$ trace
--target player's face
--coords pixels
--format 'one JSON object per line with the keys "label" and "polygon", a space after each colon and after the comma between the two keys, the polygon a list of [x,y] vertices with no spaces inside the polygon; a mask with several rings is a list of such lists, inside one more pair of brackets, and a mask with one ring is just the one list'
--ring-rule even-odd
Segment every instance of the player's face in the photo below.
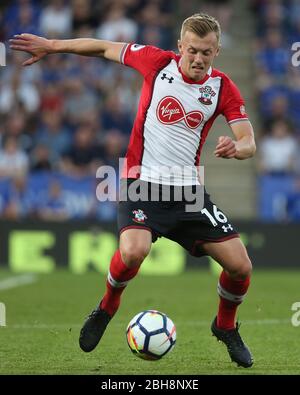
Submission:
{"label": "player's face", "polygon": [[179,51],[181,55],[181,69],[184,74],[188,77],[193,80],[198,81],[204,78],[208,70],[212,64],[214,59],[219,53],[219,45],[217,37],[215,33],[213,32],[208,33],[205,37],[201,38],[196,34],[190,31],[186,31],[183,36],[181,40],[178,41],[178,45]]}

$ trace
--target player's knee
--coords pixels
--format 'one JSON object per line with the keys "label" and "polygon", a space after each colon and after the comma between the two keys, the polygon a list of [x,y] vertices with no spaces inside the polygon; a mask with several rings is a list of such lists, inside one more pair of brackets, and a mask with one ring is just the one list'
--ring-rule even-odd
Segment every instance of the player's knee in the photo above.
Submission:
{"label": "player's knee", "polygon": [[135,245],[127,244],[127,245],[120,249],[121,256],[124,263],[129,267],[133,267],[140,266],[148,254],[150,249],[146,246],[142,245]]}
{"label": "player's knee", "polygon": [[251,261],[248,257],[243,260],[236,273],[236,278],[241,279],[239,280],[244,280],[252,275],[252,265]]}

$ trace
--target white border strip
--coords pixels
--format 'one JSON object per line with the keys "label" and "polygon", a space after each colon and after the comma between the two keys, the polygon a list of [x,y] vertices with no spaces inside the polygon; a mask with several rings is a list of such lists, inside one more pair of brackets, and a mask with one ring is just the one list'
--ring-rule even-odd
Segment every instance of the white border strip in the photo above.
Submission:
{"label": "white border strip", "polygon": [[116,287],[114,288],[119,288],[126,287],[129,281],[121,282],[117,282],[119,281],[114,280],[114,278],[112,277],[110,272],[108,272],[108,276],[107,279],[111,286]]}
{"label": "white border strip", "polygon": [[246,121],[250,121],[249,120],[248,118],[238,118],[233,120],[232,120],[228,122],[229,125],[233,123]]}
{"label": "white border strip", "polygon": [[127,51],[127,50],[131,44],[129,43],[127,44],[125,44],[122,49],[120,53],[120,63],[122,64],[126,64],[124,63],[125,59],[125,55]]}
{"label": "white border strip", "polygon": [[217,286],[217,291],[219,295],[219,296],[227,300],[231,301],[235,303],[241,303],[243,300],[246,294],[240,295],[233,294],[224,289],[219,282]]}

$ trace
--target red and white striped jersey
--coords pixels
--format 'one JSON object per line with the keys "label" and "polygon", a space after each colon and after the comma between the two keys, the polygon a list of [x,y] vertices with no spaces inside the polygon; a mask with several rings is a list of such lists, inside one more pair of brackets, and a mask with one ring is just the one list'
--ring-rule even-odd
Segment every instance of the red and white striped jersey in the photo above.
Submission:
{"label": "red and white striped jersey", "polygon": [[[202,148],[212,124],[219,114],[224,115],[228,123],[237,122],[248,119],[245,111],[244,102],[237,87],[227,75],[211,67],[206,76],[200,81],[196,82],[188,78],[181,72],[180,63],[180,56],[171,51],[165,51],[155,47],[135,44],[126,44],[121,53],[121,63],[131,67],[140,72],[144,78],[138,109],[131,135],[122,176],[126,178],[140,178],[145,181],[177,185],[191,185],[199,183],[197,173]],[[193,170],[185,172],[184,177],[182,175],[182,168]],[[169,175],[172,168],[172,181]]]}

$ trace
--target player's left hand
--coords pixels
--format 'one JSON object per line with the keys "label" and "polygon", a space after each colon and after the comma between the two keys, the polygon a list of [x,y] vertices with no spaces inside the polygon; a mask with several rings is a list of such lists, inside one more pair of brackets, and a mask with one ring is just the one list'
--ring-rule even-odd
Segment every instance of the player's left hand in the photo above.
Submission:
{"label": "player's left hand", "polygon": [[218,140],[218,143],[215,149],[214,153],[216,157],[224,158],[229,159],[234,158],[237,152],[236,143],[233,139],[228,136],[220,136]]}
{"label": "player's left hand", "polygon": [[43,37],[38,36],[33,34],[24,33],[22,34],[16,34],[13,38],[9,40],[10,44],[10,48],[14,50],[23,51],[31,54],[31,58],[23,62],[22,66],[28,66],[38,61],[51,52],[53,43],[53,40],[49,40]]}

